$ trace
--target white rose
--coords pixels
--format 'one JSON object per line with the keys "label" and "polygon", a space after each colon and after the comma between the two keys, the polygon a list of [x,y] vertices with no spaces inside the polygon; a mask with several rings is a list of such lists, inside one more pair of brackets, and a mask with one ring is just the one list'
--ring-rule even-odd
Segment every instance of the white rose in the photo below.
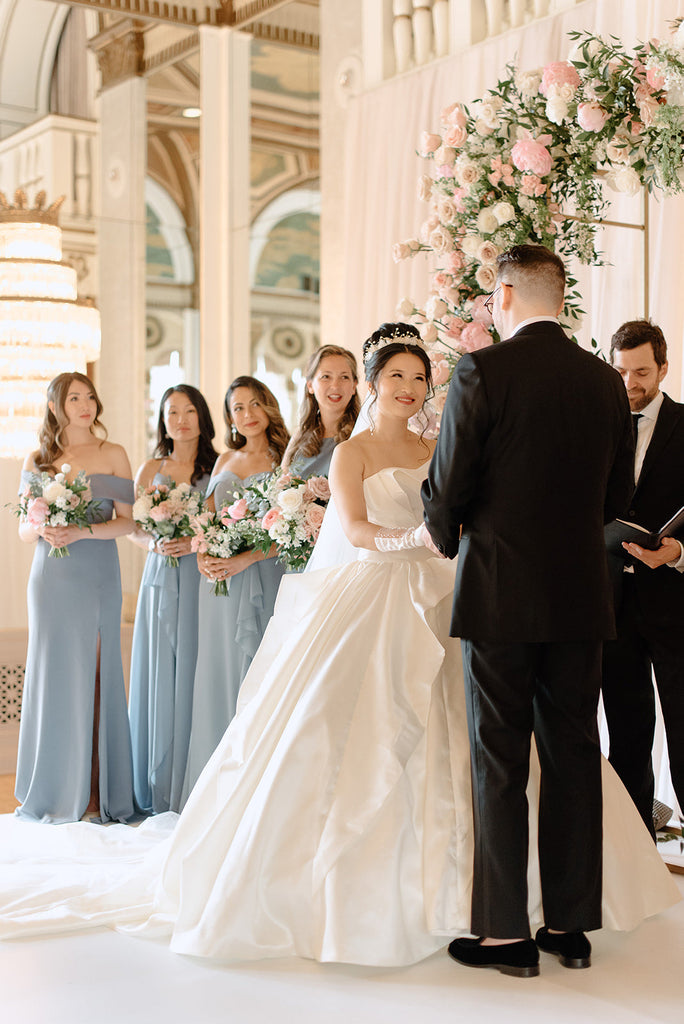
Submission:
{"label": "white rose", "polygon": [[428,175],[423,175],[419,178],[418,185],[418,199],[421,201],[429,201],[432,195],[433,179]]}
{"label": "white rose", "polygon": [[502,225],[514,219],[515,215],[515,209],[511,203],[504,201],[500,201],[491,208],[492,213],[496,219],[498,224]]}
{"label": "white rose", "polygon": [[475,132],[481,137],[486,137],[492,134],[495,130],[495,126],[493,126],[483,119],[478,119],[475,124]]}
{"label": "white rose", "polygon": [[577,88],[568,82],[564,82],[555,88],[555,98],[562,100],[568,104],[573,98]]}
{"label": "white rose", "polygon": [[303,501],[303,492],[305,489],[305,485],[299,485],[295,487],[288,488],[280,492],[277,499],[278,504],[285,514],[291,514],[298,511],[302,507]]}
{"label": "white rose", "polygon": [[479,236],[473,235],[465,235],[461,241],[461,247],[464,253],[468,256],[475,258],[483,240]]}
{"label": "white rose", "polygon": [[489,293],[493,291],[496,284],[497,274],[497,269],[495,265],[489,264],[483,264],[478,269],[475,276],[479,287],[485,292]]}
{"label": "white rose", "polygon": [[425,314],[429,321],[438,320],[445,315],[448,309],[447,303],[437,295],[433,294],[428,299],[426,305]]}
{"label": "white rose", "polygon": [[490,208],[484,207],[486,208],[481,209],[477,218],[477,224],[478,230],[484,234],[490,234],[497,230],[499,223],[497,217]]}
{"label": "white rose", "polygon": [[546,115],[551,122],[560,125],[568,118],[568,104],[563,100],[555,96],[548,98],[546,105]]}
{"label": "white rose", "polygon": [[456,158],[456,151],[454,148],[446,146],[441,146],[434,154],[434,162],[437,167],[441,167],[445,165],[452,166]]}
{"label": "white rose", "polygon": [[395,243],[392,248],[392,255],[394,262],[399,262],[408,258],[412,255],[411,250],[407,243]]}
{"label": "white rose", "polygon": [[613,168],[608,174],[606,178],[606,182],[613,191],[633,196],[637,194],[641,186],[641,182],[638,174],[631,166],[624,166],[617,168]]}
{"label": "white rose", "polygon": [[477,163],[465,155],[463,153],[456,161],[454,166],[456,179],[459,185],[462,186],[473,184],[478,181],[481,175],[481,170]]}
{"label": "white rose", "polygon": [[434,343],[438,337],[438,332],[435,324],[430,321],[428,321],[419,328],[422,340],[427,344]]}
{"label": "white rose", "polygon": [[56,480],[49,484],[43,491],[43,496],[47,502],[51,504],[56,502],[59,498],[63,498],[67,496],[67,490],[60,482],[59,484]]}
{"label": "white rose", "polygon": [[438,208],[438,213],[442,223],[448,225],[453,224],[458,220],[459,214],[455,203],[450,197],[444,197],[439,201]]}
{"label": "white rose", "polygon": [[477,258],[481,264],[495,264],[500,251],[491,241],[484,241],[480,247],[477,254]]}
{"label": "white rose", "polygon": [[430,233],[428,244],[437,252],[442,253],[452,251],[454,247],[452,236],[446,227],[439,225]]}
{"label": "white rose", "polygon": [[402,317],[408,317],[413,314],[415,307],[413,301],[405,296],[397,306],[396,315]]}

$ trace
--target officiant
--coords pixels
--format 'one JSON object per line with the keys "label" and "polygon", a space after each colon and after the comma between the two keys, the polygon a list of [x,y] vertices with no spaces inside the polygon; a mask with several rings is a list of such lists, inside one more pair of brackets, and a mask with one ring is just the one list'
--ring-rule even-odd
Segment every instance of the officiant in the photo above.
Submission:
{"label": "officiant", "polygon": [[[652,754],[655,726],[655,699],[653,679],[655,675],[667,738],[672,782],[680,807],[684,807],[684,644],[681,637],[684,618],[684,545],[675,537],[665,537],[654,552],[632,542],[608,547],[616,594],[617,639],[604,644],[603,667],[603,700],[610,741],[610,761],[632,797],[647,827],[655,838],[653,815],[654,785]],[[622,377],[632,411],[635,440],[635,490],[625,519],[655,532],[684,505],[684,405],[672,401],[659,387],[668,370],[666,341],[660,328],[648,320],[634,320],[621,325],[611,339],[610,360]],[[682,538],[684,531],[674,531]]]}

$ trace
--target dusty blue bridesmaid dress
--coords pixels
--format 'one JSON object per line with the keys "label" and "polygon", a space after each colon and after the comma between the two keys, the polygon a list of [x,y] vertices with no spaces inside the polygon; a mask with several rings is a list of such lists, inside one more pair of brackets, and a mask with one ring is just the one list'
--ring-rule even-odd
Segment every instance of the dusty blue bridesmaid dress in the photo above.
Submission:
{"label": "dusty blue bridesmaid dress", "polygon": [[[130,740],[120,645],[121,585],[117,547],[115,539],[82,539],[69,544],[69,558],[48,557],[50,545],[38,538],[27,591],[29,638],[21,716],[15,796],[22,803],[15,813],[22,818],[54,823],[79,821],[90,801],[92,748],[98,636],[100,641],[99,795],[102,820],[126,821],[134,813]],[[90,517],[95,520],[112,519],[114,501],[133,504],[133,481],[106,474],[88,476],[93,498],[99,501],[99,510]],[[31,475],[23,472],[23,486]]]}
{"label": "dusty blue bridesmaid dress", "polygon": [[[199,639],[192,708],[192,725],[182,801],[184,803],[234,715],[240,687],[258,647],[272,613],[284,568],[273,557],[255,563],[230,579],[228,596],[215,596],[212,592],[212,583],[203,577],[200,585],[199,608]],[[212,479],[207,494],[214,494],[216,508],[232,500],[233,494],[252,480],[265,478],[266,473],[254,474],[243,480],[231,471],[222,471]]]}
{"label": "dusty blue bridesmaid dress", "polygon": [[[200,577],[195,553],[180,557],[178,567],[166,567],[164,556],[151,551],[147,557],[139,592],[132,645],[129,711],[133,756],[134,797],[140,810],[147,814],[181,810],[181,796],[189,745],[197,648],[199,583]],[[193,489],[204,492],[210,479],[208,473],[193,485]],[[152,483],[174,485],[173,481],[158,472]]]}
{"label": "dusty blue bridesmaid dress", "polygon": [[290,466],[290,472],[295,475],[306,479],[311,476],[328,476],[332,456],[336,443],[333,437],[323,439],[320,451],[312,456],[295,456]]}

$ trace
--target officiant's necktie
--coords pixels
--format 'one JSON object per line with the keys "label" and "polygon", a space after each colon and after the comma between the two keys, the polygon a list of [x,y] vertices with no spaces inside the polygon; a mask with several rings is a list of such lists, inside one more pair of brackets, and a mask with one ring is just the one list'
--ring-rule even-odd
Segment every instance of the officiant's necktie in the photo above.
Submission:
{"label": "officiant's necktie", "polygon": [[639,413],[634,414],[633,412],[632,417],[632,426],[635,449],[637,444],[638,438],[638,432],[639,422],[643,415]]}

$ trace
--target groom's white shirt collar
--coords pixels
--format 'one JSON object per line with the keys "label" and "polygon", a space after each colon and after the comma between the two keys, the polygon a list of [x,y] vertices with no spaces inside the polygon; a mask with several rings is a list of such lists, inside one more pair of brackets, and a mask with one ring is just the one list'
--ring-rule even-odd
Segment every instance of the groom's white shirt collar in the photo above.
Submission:
{"label": "groom's white shirt collar", "polygon": [[558,324],[560,326],[559,318],[551,316],[541,315],[528,318],[518,323],[511,333],[510,337],[512,337],[520,331],[524,327],[530,324],[540,322],[550,322]]}

